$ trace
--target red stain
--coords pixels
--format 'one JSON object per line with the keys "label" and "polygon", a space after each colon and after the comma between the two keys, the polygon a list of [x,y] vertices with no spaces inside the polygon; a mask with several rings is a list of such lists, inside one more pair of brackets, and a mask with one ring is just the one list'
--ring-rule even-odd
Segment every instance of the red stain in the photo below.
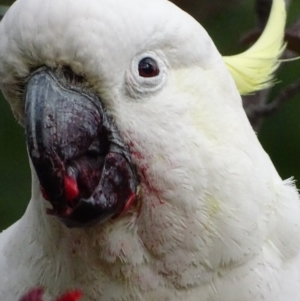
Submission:
{"label": "red stain", "polygon": [[131,152],[132,157],[140,160],[144,159],[144,157],[140,152],[135,150],[135,148],[136,148],[134,143],[131,140],[129,143],[130,154]]}
{"label": "red stain", "polygon": [[[22,301],[43,301],[44,288],[34,288],[30,290],[19,300]],[[70,291],[64,294],[58,298],[52,301],[79,301],[79,300],[82,296],[83,295],[81,291],[77,290],[73,290],[75,291]]]}
{"label": "red stain", "polygon": [[135,158],[140,160],[145,158],[143,156],[140,152],[132,151],[131,153],[134,158],[135,156]]}
{"label": "red stain", "polygon": [[136,199],[136,195],[134,192],[127,201],[123,210],[122,213],[125,213],[134,203]]}
{"label": "red stain", "polygon": [[77,183],[74,179],[68,176],[65,176],[64,181],[64,188],[65,196],[68,202],[69,201],[73,201],[78,197],[79,193],[79,191]]}
{"label": "red stain", "polygon": [[[147,169],[150,167],[146,164],[143,165],[145,166],[140,167],[139,171],[140,173],[141,178],[143,178],[145,184],[149,192],[154,193],[158,198],[160,204],[163,205],[164,203],[164,201],[160,198],[159,194],[160,196],[159,190],[158,190],[151,185],[148,179],[147,174]],[[130,147],[130,151],[133,157],[139,160],[141,160],[145,161],[145,158],[140,152],[133,150],[134,146],[133,142],[128,143]],[[154,208],[157,207],[152,202],[151,206]],[[124,209],[123,213],[125,211]]]}
{"label": "red stain", "polygon": [[22,301],[43,301],[42,297],[44,292],[44,289],[40,288],[34,288],[30,290],[19,300]]}
{"label": "red stain", "polygon": [[73,291],[71,291],[66,293],[54,301],[75,301],[79,300],[82,296],[82,292],[77,290]]}
{"label": "red stain", "polygon": [[[140,172],[146,186],[148,190],[156,195],[159,200],[160,205],[161,204],[165,204],[164,203],[160,197],[160,192],[149,183],[148,178],[146,174],[146,173],[148,166],[146,165],[140,169]],[[152,202],[152,207],[156,207],[155,206]]]}

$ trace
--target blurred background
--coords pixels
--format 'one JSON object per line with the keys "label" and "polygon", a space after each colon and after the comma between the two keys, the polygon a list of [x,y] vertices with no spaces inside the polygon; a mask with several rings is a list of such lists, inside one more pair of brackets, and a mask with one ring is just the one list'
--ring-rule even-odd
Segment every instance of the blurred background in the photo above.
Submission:
{"label": "blurred background", "polygon": [[[0,93],[0,232],[22,216],[30,198],[31,181],[24,136],[24,129],[15,122],[9,107],[2,95]],[[198,19],[211,36],[222,55],[229,55],[238,53],[250,47],[240,42],[259,26],[263,17],[258,20],[256,0],[174,0],[176,4]],[[261,126],[256,128],[260,140],[264,148],[269,154],[282,178],[295,177],[298,187],[300,187],[300,92],[297,95],[289,99],[279,111],[264,120]],[[278,84],[272,90],[267,98],[269,102],[276,97],[283,89],[300,78],[300,60],[284,64],[277,74]],[[288,14],[288,28],[300,19],[300,0],[287,0],[289,5]],[[0,0],[0,5],[10,5],[15,1],[5,0]],[[298,33],[300,40],[300,25]],[[264,12],[259,9],[260,14]],[[249,100],[245,99],[244,103]],[[266,4],[269,0],[265,0]]]}

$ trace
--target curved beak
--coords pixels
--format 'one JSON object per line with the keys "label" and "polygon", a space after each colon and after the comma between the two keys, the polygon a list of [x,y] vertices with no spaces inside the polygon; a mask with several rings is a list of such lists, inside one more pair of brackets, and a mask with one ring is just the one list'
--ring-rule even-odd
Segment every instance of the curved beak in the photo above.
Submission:
{"label": "curved beak", "polygon": [[92,224],[120,214],[125,209],[127,203],[135,198],[137,190],[137,175],[133,166],[128,148],[123,142],[115,125],[103,106],[101,100],[95,93],[84,92],[73,83],[69,83],[62,73],[48,68],[41,68],[30,77],[26,88],[25,110],[26,137],[30,156],[39,179],[44,198],[52,204],[53,208],[50,213],[58,217],[69,227],[80,227]]}

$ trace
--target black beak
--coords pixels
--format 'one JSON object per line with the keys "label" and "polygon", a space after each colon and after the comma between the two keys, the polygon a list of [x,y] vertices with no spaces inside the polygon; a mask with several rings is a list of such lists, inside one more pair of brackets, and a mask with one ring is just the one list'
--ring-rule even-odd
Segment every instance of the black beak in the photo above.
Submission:
{"label": "black beak", "polygon": [[100,98],[95,93],[84,92],[62,72],[43,67],[34,73],[29,80],[26,88],[25,111],[26,134],[29,153],[39,179],[44,198],[51,203],[53,208],[50,213],[58,217],[69,227],[80,227],[90,225],[108,218],[119,215],[136,197],[137,189],[137,175],[133,166],[128,148],[123,142],[115,124],[103,106]]}

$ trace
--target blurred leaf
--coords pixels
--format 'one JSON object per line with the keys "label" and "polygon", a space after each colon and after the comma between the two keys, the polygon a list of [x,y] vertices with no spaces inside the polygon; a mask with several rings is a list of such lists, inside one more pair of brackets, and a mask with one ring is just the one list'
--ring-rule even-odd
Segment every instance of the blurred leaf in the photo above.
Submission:
{"label": "blurred leaf", "polygon": [[24,135],[24,129],[17,124],[13,117],[12,113],[8,104],[0,93],[0,176],[0,231],[10,225],[14,221],[18,219],[24,212],[30,197],[30,193],[31,187],[30,182],[31,178],[30,173]]}
{"label": "blurred leaf", "polygon": [[16,0],[0,0],[0,6],[8,6],[12,5],[15,1]]}
{"label": "blurred leaf", "polygon": [[0,5],[0,16],[3,16],[6,12],[8,10],[9,6]]}

